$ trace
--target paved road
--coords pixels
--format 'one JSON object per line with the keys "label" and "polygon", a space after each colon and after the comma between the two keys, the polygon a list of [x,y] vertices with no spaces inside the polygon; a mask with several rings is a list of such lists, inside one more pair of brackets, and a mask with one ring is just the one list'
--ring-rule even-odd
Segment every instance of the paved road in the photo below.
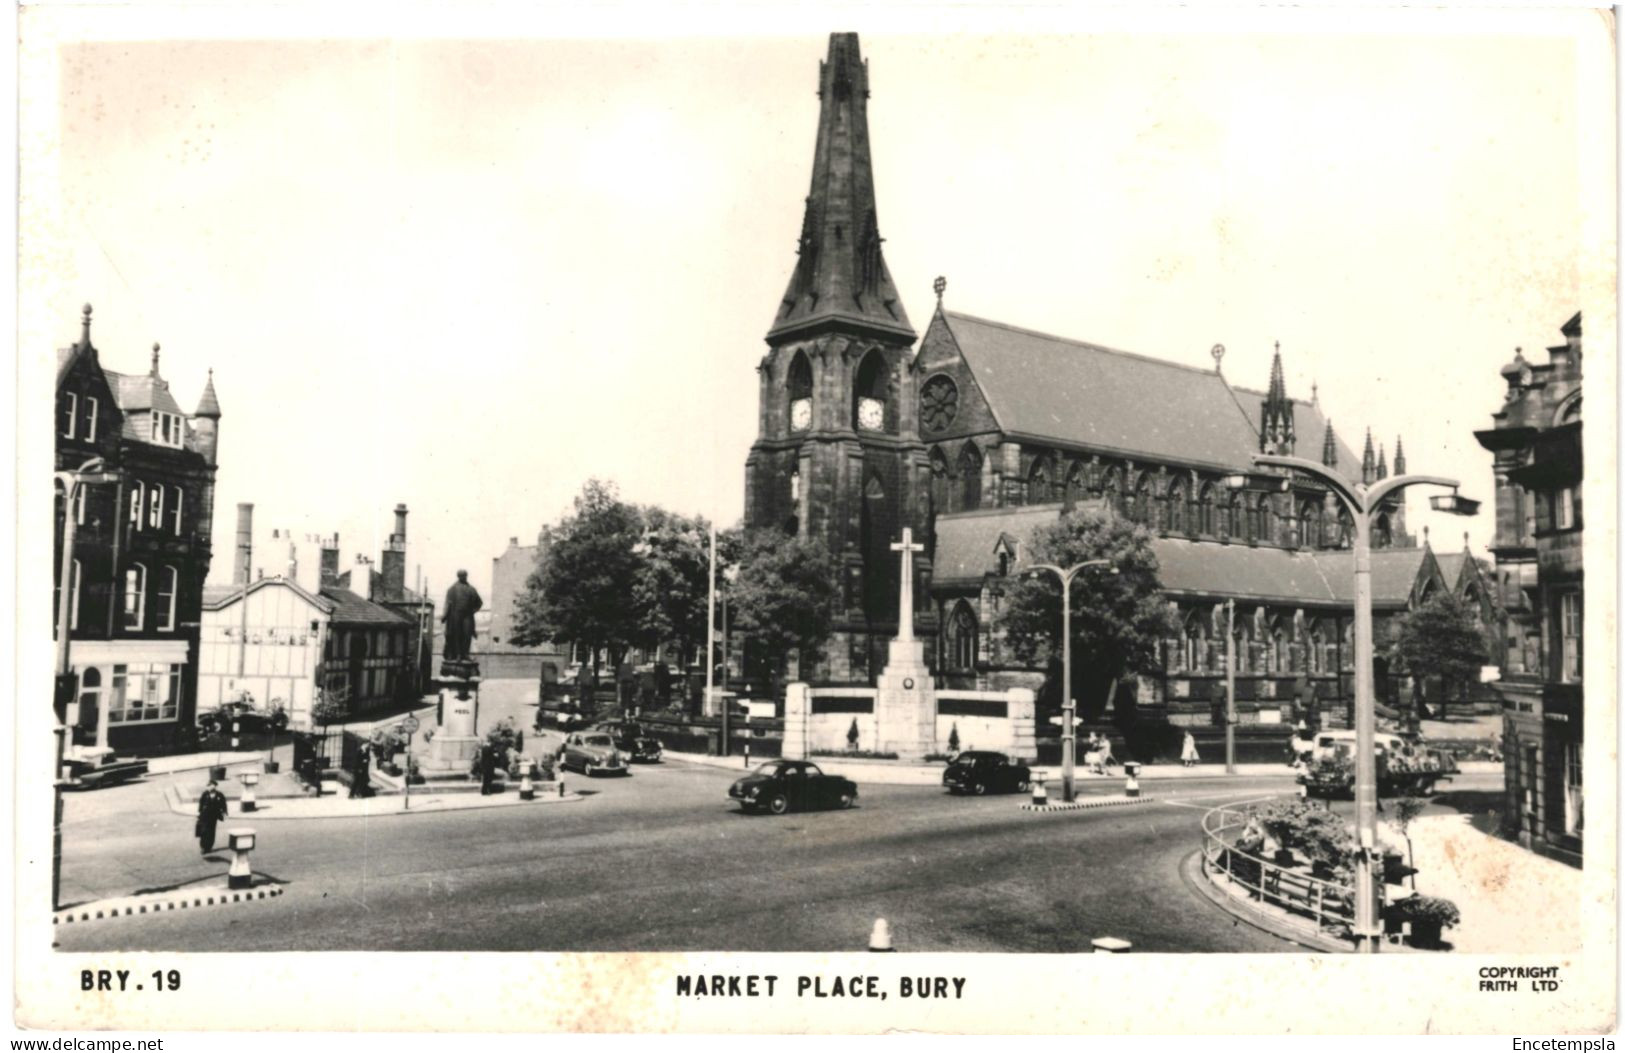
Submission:
{"label": "paved road", "polygon": [[[1019,811],[1019,797],[950,798],[934,787],[864,786],[856,809],[772,817],[746,816],[724,798],[732,772],[678,762],[639,768],[631,778],[570,781],[592,795],[583,802],[368,820],[331,819],[261,823],[255,869],[287,884],[284,898],[246,906],[105,921],[59,930],[63,950],[674,950],[845,951],[862,949],[875,917],[891,921],[899,950],[1074,952],[1103,934],[1127,938],[1146,951],[1279,951],[1293,949],[1214,910],[1180,878],[1179,863],[1197,848],[1198,820],[1207,805],[1289,791],[1287,780],[1173,780],[1147,789],[1167,800],[1131,807],[1042,815]],[[160,810],[160,785],[149,782],[71,798],[65,838],[64,889],[66,901],[219,877],[225,855],[200,860],[187,818]]]}

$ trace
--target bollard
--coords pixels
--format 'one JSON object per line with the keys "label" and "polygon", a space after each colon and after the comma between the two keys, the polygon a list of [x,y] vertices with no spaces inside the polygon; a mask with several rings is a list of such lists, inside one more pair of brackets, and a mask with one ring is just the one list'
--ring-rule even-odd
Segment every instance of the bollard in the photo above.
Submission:
{"label": "bollard", "polygon": [[1047,791],[1044,780],[1045,772],[1034,772],[1032,778],[1032,805],[1037,806],[1047,806]]}
{"label": "bollard", "polygon": [[1139,762],[1131,761],[1125,763],[1124,769],[1126,778],[1125,787],[1125,797],[1135,798],[1140,795],[1139,785],[1137,777],[1139,772],[1140,766]]}
{"label": "bollard", "polygon": [[889,924],[884,918],[876,920],[870,936],[868,950],[875,953],[888,953],[894,951]]}
{"label": "bollard", "polygon": [[259,772],[245,771],[238,774],[243,787],[243,791],[240,799],[240,811],[244,813],[250,813],[257,810],[256,787],[260,777]]}
{"label": "bollard", "polygon": [[1103,937],[1092,940],[1093,953],[1128,953],[1133,945],[1128,941],[1119,938],[1109,937]]}
{"label": "bollard", "polygon": [[520,787],[520,799],[528,801],[533,800],[535,796],[534,785],[532,779],[532,764],[528,758],[521,758],[522,775]]}
{"label": "bollard", "polygon": [[233,856],[228,872],[228,887],[232,889],[248,889],[252,883],[252,872],[249,862],[249,854],[255,846],[255,831],[251,828],[235,828],[227,831],[229,847]]}
{"label": "bollard", "polygon": [[561,777],[558,781],[558,797],[563,798],[566,794],[565,781]]}

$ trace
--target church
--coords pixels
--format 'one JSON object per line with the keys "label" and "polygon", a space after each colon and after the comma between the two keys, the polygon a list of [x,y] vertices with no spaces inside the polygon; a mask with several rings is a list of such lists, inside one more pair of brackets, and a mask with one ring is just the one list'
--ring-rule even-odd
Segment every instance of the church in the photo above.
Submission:
{"label": "church", "polygon": [[[1237,702],[1243,721],[1271,721],[1299,675],[1315,679],[1319,698],[1340,702],[1352,694],[1353,573],[1349,523],[1330,492],[1307,477],[1291,474],[1277,492],[1231,491],[1225,477],[1249,470],[1256,451],[1310,457],[1366,484],[1388,475],[1388,457],[1367,428],[1359,455],[1339,436],[1317,396],[1294,398],[1286,390],[1279,345],[1263,390],[1232,384],[1218,346],[1207,370],[949,311],[944,278],[935,280],[936,306],[921,338],[910,322],[882,251],[867,121],[868,73],[855,33],[835,33],[820,69],[820,108],[812,171],[794,269],[766,336],[767,352],[759,362],[759,431],[746,462],[745,525],[823,542],[838,564],[840,609],[829,645],[796,670],[801,679],[824,684],[873,684],[897,627],[900,562],[890,548],[906,526],[927,544],[915,584],[915,622],[939,686],[964,689],[1040,688],[1045,671],[1020,665],[1002,642],[997,625],[1002,594],[1026,561],[1033,531],[1078,508],[1093,508],[1143,524],[1153,535],[1163,589],[1181,630],[1164,642],[1162,672],[1124,685],[1143,714],[1180,723],[1206,722],[1211,688],[1223,678],[1224,634],[1233,602],[1237,653]],[[1486,619],[1494,617],[1490,581],[1467,553],[1439,556],[1407,532],[1403,499],[1396,498],[1373,523],[1373,596],[1379,653],[1394,618],[1441,588],[1464,598]],[[1405,473],[1403,442],[1395,438],[1392,471]]]}

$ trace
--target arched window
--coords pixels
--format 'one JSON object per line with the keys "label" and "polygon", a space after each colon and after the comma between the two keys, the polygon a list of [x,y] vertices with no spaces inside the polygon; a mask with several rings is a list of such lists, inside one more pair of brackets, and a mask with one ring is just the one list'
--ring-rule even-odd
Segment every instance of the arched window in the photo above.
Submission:
{"label": "arched window", "polygon": [[1251,649],[1253,641],[1251,619],[1243,620],[1238,613],[1234,635],[1235,639],[1234,650],[1236,657],[1236,671],[1238,675],[1250,672],[1253,668]]}
{"label": "arched window", "polygon": [[163,517],[165,487],[161,484],[153,484],[147,490],[147,526],[154,530],[161,530],[164,524],[164,515]]}
{"label": "arched window", "polygon": [[132,481],[129,490],[129,502],[128,521],[133,529],[140,530],[142,522],[142,505],[144,494],[144,485],[139,481]]}
{"label": "arched window", "polygon": [[983,458],[975,443],[967,442],[961,451],[958,461],[958,486],[959,500],[955,502],[956,510],[970,511],[980,509]]}
{"label": "arched window", "polygon": [[98,667],[92,666],[84,669],[80,679],[79,710],[76,723],[80,727],[100,726],[102,675]]}
{"label": "arched window", "polygon": [[805,354],[798,350],[791,361],[787,378],[788,418],[791,431],[804,431],[810,428],[812,421],[812,396],[813,382],[811,366]]}
{"label": "arched window", "polygon": [[1131,516],[1135,521],[1156,527],[1155,516],[1152,505],[1152,485],[1150,476],[1146,473],[1142,473],[1135,490]]}
{"label": "arched window", "polygon": [[138,563],[130,566],[126,572],[125,579],[123,608],[124,612],[123,624],[125,629],[138,632],[144,628],[144,606],[147,572],[144,566]]}
{"label": "arched window", "polygon": [[1310,635],[1310,644],[1308,652],[1308,660],[1309,672],[1313,674],[1321,674],[1326,671],[1327,649],[1326,636],[1323,628],[1318,623]]}
{"label": "arched window", "polygon": [[1068,470],[1064,490],[1064,499],[1067,504],[1074,504],[1084,496],[1084,477],[1082,465],[1074,461]]}
{"label": "arched window", "polygon": [[1176,481],[1170,485],[1167,498],[1167,524],[1170,532],[1183,533],[1187,531],[1187,513],[1185,489],[1182,483]]}
{"label": "arched window", "polygon": [[940,447],[932,448],[929,460],[929,466],[931,477],[931,487],[930,491],[933,513],[941,513],[950,511],[950,487],[949,468],[947,459]]}
{"label": "arched window", "polygon": [[1335,540],[1336,547],[1345,549],[1352,546],[1353,530],[1353,524],[1352,517],[1347,508],[1340,505],[1337,518],[1337,536]]}
{"label": "arched window", "polygon": [[956,606],[953,614],[949,621],[946,642],[945,664],[950,671],[973,671],[976,665],[978,650],[978,622],[975,612],[967,602],[961,600]]}
{"label": "arched window", "polygon": [[179,572],[174,566],[166,566],[160,569],[158,585],[156,613],[157,622],[156,627],[159,631],[173,631],[176,626],[177,602],[179,590]]}
{"label": "arched window", "polygon": [[1185,634],[1186,658],[1186,668],[1193,671],[1202,671],[1207,668],[1209,659],[1206,635],[1205,619],[1198,615],[1193,615],[1188,622]]}
{"label": "arched window", "polygon": [[1392,546],[1392,530],[1388,513],[1384,512],[1376,517],[1372,524],[1371,548],[1386,548]]}
{"label": "arched window", "polygon": [[1196,529],[1199,534],[1212,536],[1218,533],[1217,517],[1215,505],[1215,491],[1212,483],[1204,483],[1199,492]]}
{"label": "arched window", "polygon": [[1291,653],[1290,644],[1286,633],[1284,629],[1277,627],[1272,634],[1270,642],[1271,646],[1270,664],[1272,672],[1279,673],[1291,671],[1290,657]]}
{"label": "arched window", "polygon": [[1313,548],[1318,548],[1322,547],[1321,524],[1321,510],[1318,502],[1311,500],[1306,502],[1301,506],[1300,515],[1301,541],[1304,547]]}
{"label": "arched window", "polygon": [[1049,460],[1046,456],[1035,459],[1030,471],[1027,490],[1027,504],[1047,504],[1051,498],[1051,468]]}
{"label": "arched window", "polygon": [[1125,501],[1120,473],[1115,467],[1107,471],[1102,481],[1102,496],[1108,507],[1115,513],[1127,517],[1128,511]]}
{"label": "arched window", "polygon": [[1257,539],[1261,542],[1272,543],[1276,541],[1273,505],[1267,495],[1259,495],[1257,502]]}
{"label": "arched window", "polygon": [[865,355],[858,369],[853,389],[853,426],[860,431],[879,432],[895,431],[895,415],[891,402],[889,388],[889,372],[884,355],[877,348]]}
{"label": "arched window", "polygon": [[173,534],[180,537],[182,533],[184,494],[184,489],[178,485],[171,489],[171,505],[170,512]]}

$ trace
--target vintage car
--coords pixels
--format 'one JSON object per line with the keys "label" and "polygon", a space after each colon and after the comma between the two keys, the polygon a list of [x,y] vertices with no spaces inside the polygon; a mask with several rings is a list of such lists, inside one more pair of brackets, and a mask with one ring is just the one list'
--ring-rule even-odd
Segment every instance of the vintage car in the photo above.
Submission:
{"label": "vintage car", "polygon": [[559,767],[576,771],[588,776],[604,773],[609,774],[630,774],[626,758],[617,747],[609,733],[600,731],[570,733],[559,750]]}
{"label": "vintage car", "polygon": [[[1437,782],[1451,780],[1460,770],[1453,753],[1429,747],[1421,742],[1388,732],[1377,732],[1374,736],[1378,797],[1428,796],[1435,792]],[[1353,796],[1357,740],[1354,730],[1340,729],[1320,732],[1315,738],[1313,750],[1298,777],[1308,796],[1328,799]]]}
{"label": "vintage car", "polygon": [[729,789],[729,797],[739,802],[745,812],[767,811],[776,814],[783,814],[791,809],[836,808],[851,808],[859,791],[853,781],[837,775],[826,775],[814,764],[805,761],[773,760],[760,765],[748,775],[736,781]]}
{"label": "vintage car", "polygon": [[261,735],[285,730],[290,722],[286,710],[278,706],[267,710],[256,707],[251,701],[230,701],[221,704],[217,708],[200,713],[197,718],[197,724],[200,731],[207,735],[219,734],[230,735],[234,730],[241,735]]}
{"label": "vintage car", "polygon": [[1027,792],[1031,787],[1031,772],[1027,766],[1001,753],[986,751],[968,751],[958,754],[943,773],[943,784],[950,793],[982,795],[991,792],[996,793]]}
{"label": "vintage car", "polygon": [[123,782],[142,777],[148,774],[148,761],[141,759],[121,760],[109,749],[90,749],[82,748],[64,761],[64,782],[67,788],[82,789],[91,789]]}
{"label": "vintage car", "polygon": [[599,724],[594,730],[604,732],[610,735],[615,745],[632,763],[658,763],[662,760],[663,745],[658,739],[648,735],[643,727],[635,721],[612,721]]}

